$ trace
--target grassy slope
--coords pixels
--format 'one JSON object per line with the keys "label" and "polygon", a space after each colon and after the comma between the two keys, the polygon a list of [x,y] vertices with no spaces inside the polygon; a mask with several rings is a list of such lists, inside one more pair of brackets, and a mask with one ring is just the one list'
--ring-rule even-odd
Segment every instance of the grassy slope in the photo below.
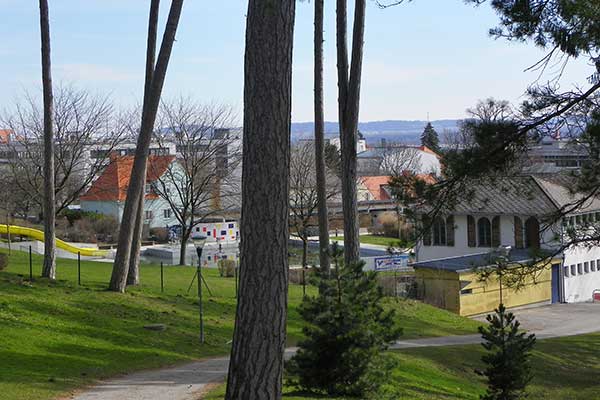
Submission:
{"label": "grassy slope", "polygon": [[[207,345],[201,347],[197,342],[197,303],[194,286],[188,296],[186,292],[195,270],[188,267],[165,267],[165,293],[160,293],[160,268],[156,265],[143,265],[141,269],[142,286],[128,290],[125,295],[104,291],[113,265],[104,263],[82,262],[82,288],[76,285],[77,273],[75,260],[58,260],[58,281],[54,283],[39,279],[30,284],[23,278],[28,275],[28,255],[13,251],[8,269],[0,274],[0,392],[0,399],[48,399],[95,380],[138,369],[149,368],[214,355],[226,354],[229,348],[227,344],[231,337],[235,312],[235,284],[232,278],[220,278],[214,270],[204,271],[214,296],[205,298]],[[405,328],[405,338],[427,335],[432,336],[475,332],[477,323],[419,303],[389,300],[387,305],[399,310],[399,321]],[[289,304],[288,333],[290,346],[295,344],[301,335],[301,323],[297,310],[302,291],[300,286],[292,285],[290,289]],[[142,326],[153,323],[167,324],[167,330],[163,332],[147,331]],[[34,276],[40,272],[41,257],[34,256]]]}
{"label": "grassy slope", "polygon": [[[381,400],[409,399],[428,400],[448,400],[452,399],[477,400],[485,390],[484,379],[475,373],[476,369],[483,369],[480,359],[484,349],[478,345],[424,348],[390,352],[389,356],[397,360],[397,366],[392,370],[390,382],[372,397]],[[600,334],[585,335],[539,341],[533,354],[532,360],[535,376],[529,388],[530,400],[583,400],[600,398],[600,354],[597,350],[600,346]],[[316,395],[299,394],[287,386],[284,398],[291,400],[306,400],[324,398]],[[204,398],[208,400],[222,400],[225,387],[221,386]]]}

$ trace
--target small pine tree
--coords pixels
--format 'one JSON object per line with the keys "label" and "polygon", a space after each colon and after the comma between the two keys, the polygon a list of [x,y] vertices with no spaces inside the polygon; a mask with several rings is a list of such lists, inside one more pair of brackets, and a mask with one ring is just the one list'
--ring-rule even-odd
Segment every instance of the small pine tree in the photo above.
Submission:
{"label": "small pine tree", "polygon": [[439,154],[440,149],[439,144],[439,138],[437,133],[430,122],[428,122],[421,136],[421,144],[429,148]]}
{"label": "small pine tree", "polygon": [[482,357],[482,361],[488,366],[482,374],[487,377],[488,385],[487,392],[481,396],[481,400],[518,400],[526,397],[525,389],[532,378],[531,368],[529,362],[529,354],[535,343],[536,339],[534,334],[526,336],[526,332],[519,332],[519,323],[513,314],[506,311],[504,305],[500,304],[494,315],[488,315],[486,319],[490,325],[486,327],[479,327],[479,331],[485,341],[482,345],[489,352]]}
{"label": "small pine tree", "polygon": [[300,308],[300,314],[307,323],[303,330],[306,339],[300,342],[298,351],[286,366],[287,371],[292,375],[293,383],[305,390],[311,391],[324,392],[330,395],[344,395],[361,396],[376,389],[380,382],[373,378],[369,371],[383,350],[400,336],[402,330],[394,324],[394,310],[385,311],[381,304],[383,293],[376,280],[376,273],[363,271],[364,261],[346,266],[341,261],[341,251],[335,242],[330,253],[335,265],[330,272],[318,271],[313,279],[319,288],[319,294],[315,297],[306,297]]}

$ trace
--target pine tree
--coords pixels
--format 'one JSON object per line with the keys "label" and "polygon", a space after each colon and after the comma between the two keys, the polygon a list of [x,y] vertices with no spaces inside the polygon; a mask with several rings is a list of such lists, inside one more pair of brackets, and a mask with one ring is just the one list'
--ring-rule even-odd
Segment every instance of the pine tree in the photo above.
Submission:
{"label": "pine tree", "polygon": [[518,400],[526,397],[525,388],[532,378],[531,368],[529,362],[529,354],[536,341],[535,334],[526,336],[526,332],[519,332],[520,325],[513,314],[507,311],[501,303],[493,315],[488,315],[486,319],[490,325],[486,327],[479,327],[479,331],[485,341],[482,345],[489,352],[482,357],[482,361],[488,366],[482,374],[486,376],[488,381],[488,388],[486,393],[481,396],[481,400]]}
{"label": "pine tree", "polygon": [[394,324],[394,310],[385,311],[381,305],[383,295],[382,290],[377,284],[375,272],[363,272],[363,261],[344,266],[341,258],[343,254],[335,242],[330,253],[333,265],[329,273],[318,270],[314,279],[319,288],[319,294],[315,297],[306,297],[300,309],[301,316],[307,323],[303,331],[307,338],[299,344],[299,350],[286,367],[299,387],[306,390],[324,392],[330,395],[346,395],[361,396],[375,389],[378,384],[377,380],[373,379],[369,371],[383,350],[400,336],[402,330]]}
{"label": "pine tree", "polygon": [[430,122],[428,122],[421,136],[421,144],[429,148],[439,154],[440,147],[439,149],[439,138],[437,133]]}

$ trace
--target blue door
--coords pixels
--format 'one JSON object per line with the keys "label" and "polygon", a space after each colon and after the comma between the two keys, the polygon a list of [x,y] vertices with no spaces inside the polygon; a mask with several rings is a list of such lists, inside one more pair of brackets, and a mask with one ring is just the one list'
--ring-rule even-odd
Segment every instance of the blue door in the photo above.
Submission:
{"label": "blue door", "polygon": [[552,278],[551,287],[552,295],[551,299],[552,303],[559,303],[560,301],[560,264],[553,264],[552,267]]}

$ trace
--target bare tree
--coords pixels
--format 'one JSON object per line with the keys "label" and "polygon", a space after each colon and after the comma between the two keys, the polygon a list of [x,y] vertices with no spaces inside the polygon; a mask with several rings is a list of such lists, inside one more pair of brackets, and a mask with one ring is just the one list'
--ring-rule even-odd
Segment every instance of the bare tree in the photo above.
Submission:
{"label": "bare tree", "polygon": [[290,201],[291,223],[297,236],[301,239],[303,244],[302,263],[304,269],[307,265],[307,261],[308,239],[310,235],[310,227],[315,225],[314,219],[319,207],[319,199],[318,197],[320,189],[324,189],[326,201],[339,193],[339,180],[333,173],[329,173],[325,180],[330,183],[325,187],[320,187],[317,181],[315,164],[315,154],[312,146],[305,144],[300,144],[292,148],[290,164]]}
{"label": "bare tree", "polygon": [[360,98],[360,89],[362,69],[366,0],[355,0],[355,8],[352,45],[352,56],[350,62],[348,57],[347,28],[347,0],[337,0],[336,21],[336,28],[338,84],[338,107],[342,160],[342,199],[344,222],[344,257],[347,264],[358,260],[360,256],[357,192],[357,138]]}
{"label": "bare tree", "polygon": [[[127,122],[113,113],[108,98],[93,95],[83,90],[78,90],[70,86],[60,86],[54,100],[53,114],[54,160],[54,214],[58,215],[76,200],[102,172],[108,164],[110,152],[120,143],[126,131]],[[15,189],[24,194],[42,211],[44,207],[45,192],[47,188],[44,176],[44,161],[41,156],[44,138],[43,113],[37,100],[27,93],[22,101],[17,101],[14,111],[1,117],[0,121],[16,133],[7,146],[8,163],[13,179]]]}
{"label": "bare tree", "polygon": [[163,103],[161,110],[161,122],[166,131],[158,134],[159,144],[164,145],[170,142],[175,144],[177,151],[177,160],[169,166],[164,174],[158,179],[153,190],[169,203],[171,209],[181,228],[181,235],[179,265],[185,265],[187,245],[194,228],[206,218],[239,206],[235,201],[227,201],[237,196],[240,190],[240,182],[234,174],[241,161],[241,151],[238,138],[225,128],[231,126],[234,115],[230,107],[215,105],[200,105],[189,99],[181,98],[175,102]]}
{"label": "bare tree", "polygon": [[239,296],[228,377],[226,400],[245,400],[281,399],[286,329],[288,278],[289,159],[290,155],[292,55],[295,0],[249,0],[246,33],[244,107],[241,236],[241,258]]}
{"label": "bare tree", "polygon": [[48,0],[39,0],[40,18],[41,44],[42,73],[43,93],[43,101],[44,105],[43,109],[44,167],[43,171],[44,179],[44,244],[45,246],[42,276],[54,280],[56,276],[55,253],[55,220],[54,159],[53,114],[53,101],[51,67],[51,54],[49,21]]}
{"label": "bare tree", "polygon": [[[165,78],[184,0],[172,0],[163,38],[157,61],[152,74],[152,80],[149,93],[145,100],[142,112],[142,119],[131,176],[126,198],[119,236],[117,252],[109,285],[110,290],[124,292],[126,285],[137,213],[145,184],[146,166],[150,144]],[[150,7],[158,7],[158,1],[153,1]],[[148,45],[147,53],[153,51]]]}
{"label": "bare tree", "polygon": [[417,148],[401,144],[390,144],[381,150],[381,160],[379,168],[381,173],[393,176],[399,176],[408,172],[413,173],[417,173],[422,169],[419,151]]}
{"label": "bare tree", "polygon": [[315,0],[314,21],[314,103],[315,125],[315,155],[317,195],[317,202],[319,229],[319,250],[320,267],[325,270],[329,270],[330,263],[329,258],[329,229],[327,203],[325,161],[324,118],[323,71],[323,41],[324,0]]}

